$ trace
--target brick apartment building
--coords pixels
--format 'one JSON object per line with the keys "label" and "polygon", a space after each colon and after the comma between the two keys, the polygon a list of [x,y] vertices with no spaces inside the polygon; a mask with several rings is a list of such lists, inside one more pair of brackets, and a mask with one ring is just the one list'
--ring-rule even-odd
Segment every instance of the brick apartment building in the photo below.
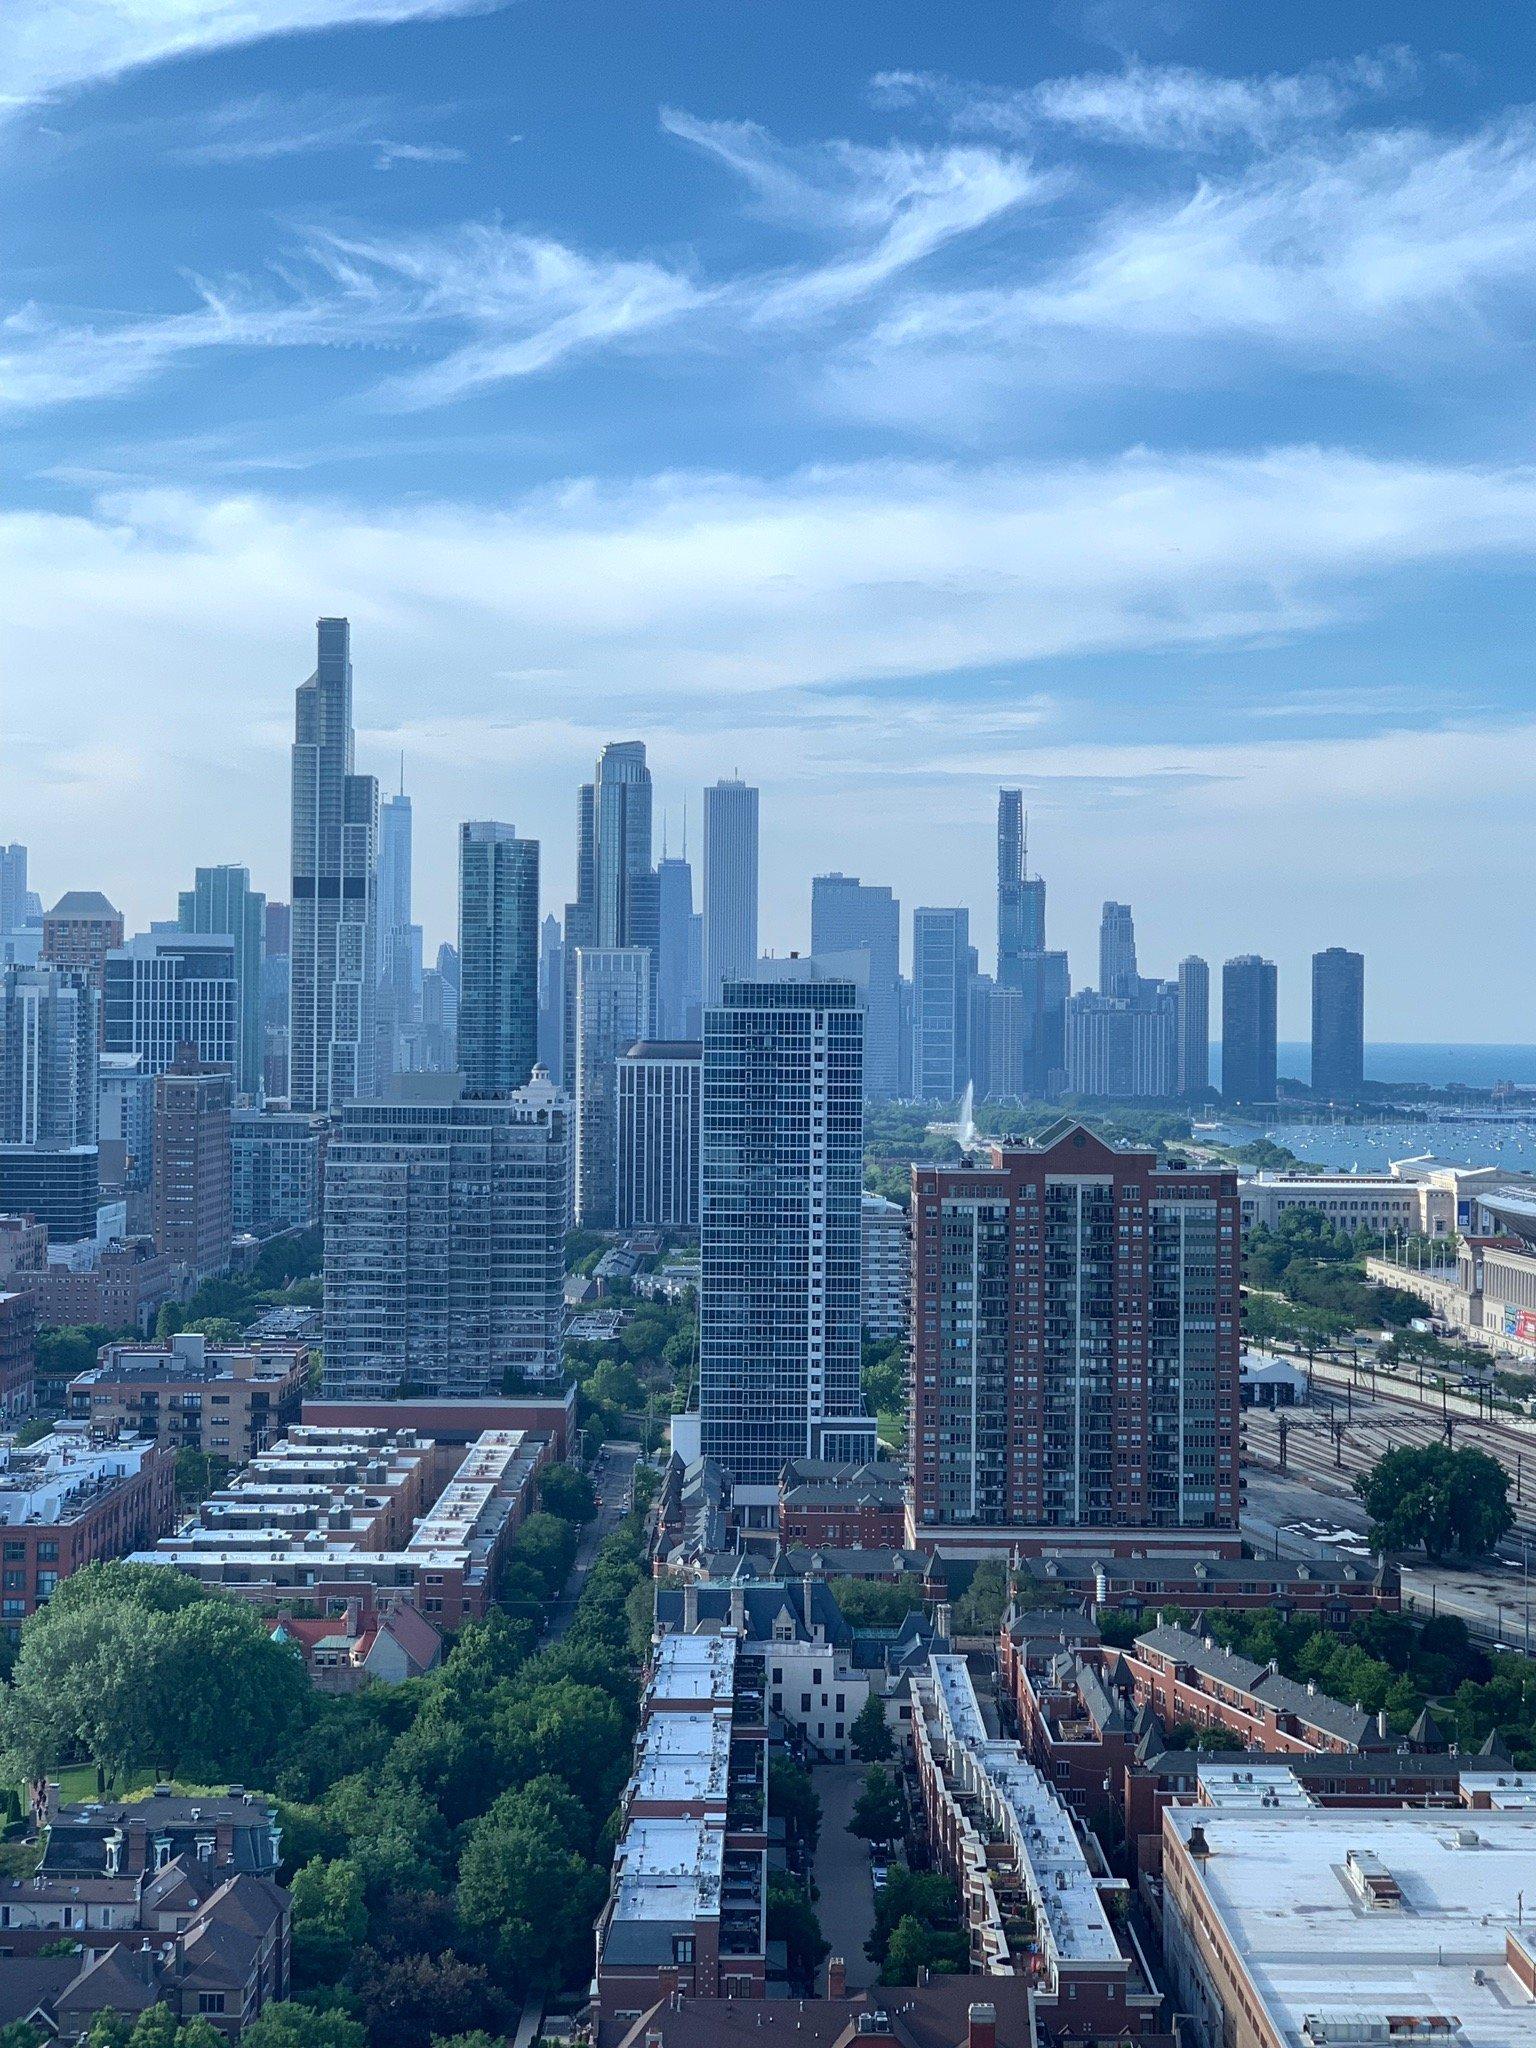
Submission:
{"label": "brick apartment building", "polygon": [[210,1346],[202,1333],[185,1332],[158,1346],[104,1345],[98,1365],[69,1382],[68,1415],[102,1433],[133,1431],[177,1449],[187,1447],[241,1465],[298,1420],[311,1356],[306,1346]]}
{"label": "brick apartment building", "polygon": [[228,1068],[204,1066],[192,1046],[182,1046],[171,1066],[155,1076],[152,1200],[152,1231],[158,1249],[190,1272],[196,1282],[229,1270],[233,1231],[231,1127],[232,1078]]}
{"label": "brick apartment building", "polygon": [[910,1381],[912,1499],[908,1542],[952,1548],[1004,1548],[1043,1529],[1135,1532],[1153,1546],[1189,1545],[1190,1532],[1232,1536],[1238,1524],[1239,1206],[1235,1172],[1190,1170],[1150,1152],[1109,1144],[1081,1124],[1064,1119],[1027,1144],[994,1144],[957,1167],[913,1166],[914,1273]]}
{"label": "brick apartment building", "polygon": [[905,1526],[905,1477],[897,1463],[875,1461],[852,1466],[818,1460],[798,1460],[787,1464],[780,1478],[778,1520],[780,1545],[890,1549],[902,1546]]}
{"label": "brick apartment building", "polygon": [[767,1758],[763,1657],[728,1631],[713,1635],[666,1634],[655,1649],[642,1706],[633,1773],[624,1797],[610,1896],[596,1926],[597,2048],[613,2048],[657,2001],[762,2001],[766,1983]]}
{"label": "brick apartment building", "polygon": [[12,1283],[30,1291],[36,1299],[38,1324],[43,1327],[92,1327],[110,1330],[139,1330],[147,1333],[161,1304],[183,1297],[188,1285],[186,1271],[145,1236],[97,1244],[90,1242],[70,1247],[68,1260],[56,1262],[43,1255],[38,1264],[17,1270]]}
{"label": "brick apartment building", "polygon": [[172,1526],[175,1512],[174,1460],[170,1450],[140,1437],[96,1438],[86,1431],[65,1426],[26,1448],[0,1443],[0,1626],[14,1638],[26,1616],[47,1600],[61,1580],[90,1562],[118,1557],[155,1540]]}
{"label": "brick apartment building", "polygon": [[32,1412],[35,1394],[35,1337],[37,1314],[36,1298],[28,1289],[0,1292],[0,1429],[13,1429]]}

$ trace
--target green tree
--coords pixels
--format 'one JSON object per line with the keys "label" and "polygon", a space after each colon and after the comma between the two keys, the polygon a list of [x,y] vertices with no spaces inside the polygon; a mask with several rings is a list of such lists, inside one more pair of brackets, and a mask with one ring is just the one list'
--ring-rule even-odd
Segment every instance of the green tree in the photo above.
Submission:
{"label": "green tree", "polygon": [[901,1830],[903,1809],[899,1782],[880,1765],[873,1765],[867,1772],[848,1825],[849,1831],[874,1843],[890,1843]]}
{"label": "green tree", "polygon": [[177,1498],[184,1505],[194,1505],[202,1501],[224,1484],[230,1469],[230,1459],[215,1453],[205,1453],[190,1445],[184,1445],[175,1452],[174,1475]]}
{"label": "green tree", "polygon": [[1371,1518],[1371,1542],[1378,1551],[1389,1552],[1422,1548],[1433,1561],[1451,1554],[1485,1555],[1513,1525],[1514,1517],[1508,1501],[1509,1477],[1496,1459],[1472,1447],[1456,1449],[1437,1443],[1419,1447],[1399,1447],[1387,1452],[1368,1473],[1356,1478],[1355,1489]]}
{"label": "green tree", "polygon": [[573,1466],[565,1464],[551,1465],[542,1475],[539,1484],[539,1497],[541,1508],[573,1524],[582,1525],[592,1520],[596,1512],[596,1497],[592,1481]]}
{"label": "green tree", "polygon": [[880,1977],[881,1983],[889,1985],[916,1985],[921,1968],[939,1974],[956,1974],[965,1970],[968,1960],[968,1945],[964,1934],[933,1929],[911,1914],[898,1921],[891,1935]]}
{"label": "green tree", "polygon": [[366,2033],[362,2023],[339,2010],[318,2010],[296,2001],[284,2001],[267,2006],[241,2034],[242,2048],[365,2048]]}
{"label": "green tree", "polygon": [[850,1726],[849,1735],[854,1755],[860,1762],[873,1763],[889,1759],[894,1754],[894,1742],[880,1699],[872,1692]]}
{"label": "green tree", "polygon": [[771,1757],[768,1770],[768,1809],[771,1816],[784,1819],[788,1833],[809,1853],[814,1851],[819,1834],[821,1815],[821,1801],[814,1789],[810,1773],[787,1754],[779,1753]]}
{"label": "green tree", "polygon": [[829,1945],[823,1937],[817,1916],[801,1885],[785,1872],[769,1871],[766,1920],[768,1940],[785,1942],[787,1964],[792,1982],[808,1992],[821,1961],[829,1954]]}
{"label": "green tree", "polygon": [[585,1953],[591,1922],[606,1892],[606,1877],[585,1855],[592,1833],[583,1806],[557,1777],[544,1776],[502,1796],[468,1833],[459,1870],[458,1905],[465,1925],[487,1942],[505,1981],[515,1990],[558,1984]]}
{"label": "green tree", "polygon": [[292,1962],[295,1982],[300,1989],[337,1982],[367,1933],[368,1923],[362,1875],[355,1863],[342,1857],[328,1862],[317,1857],[298,1870],[291,1880]]}
{"label": "green tree", "polygon": [[994,1636],[998,1632],[1007,1600],[1007,1580],[1005,1567],[998,1560],[987,1560],[977,1565],[970,1582],[955,1604],[953,1612],[953,1630],[957,1636]]}
{"label": "green tree", "polygon": [[828,1581],[828,1588],[848,1624],[855,1629],[899,1628],[919,1601],[910,1588],[875,1580],[839,1578]]}
{"label": "green tree", "polygon": [[555,1775],[578,1796],[591,1814],[606,1813],[615,1801],[627,1771],[628,1732],[612,1699],[602,1689],[568,1680],[533,1685],[513,1695],[498,1712],[494,1726],[501,1783],[514,1784],[545,1774]]}

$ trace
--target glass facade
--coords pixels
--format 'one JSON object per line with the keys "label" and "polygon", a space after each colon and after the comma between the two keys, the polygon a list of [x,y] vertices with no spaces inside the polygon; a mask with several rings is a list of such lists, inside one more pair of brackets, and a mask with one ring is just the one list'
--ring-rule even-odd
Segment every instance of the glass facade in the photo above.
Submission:
{"label": "glass facade", "polygon": [[700,1415],[703,1452],[731,1470],[738,1493],[771,1495],[789,1458],[868,1456],[874,1447],[860,1392],[863,1013],[850,983],[726,983],[721,1003],[706,1010],[701,1115]]}

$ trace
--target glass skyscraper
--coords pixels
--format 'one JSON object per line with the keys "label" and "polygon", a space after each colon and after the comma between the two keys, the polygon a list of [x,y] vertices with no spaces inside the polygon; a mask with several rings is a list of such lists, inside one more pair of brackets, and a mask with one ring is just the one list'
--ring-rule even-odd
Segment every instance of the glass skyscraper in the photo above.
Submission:
{"label": "glass skyscraper", "polygon": [[377,782],[374,777],[355,774],[349,625],[342,617],[318,621],[316,670],[296,691],[295,740],[292,752],[292,867],[289,1092],[293,1109],[324,1112],[372,1092],[376,985]]}
{"label": "glass skyscraper", "polygon": [[971,965],[968,910],[955,907],[919,907],[913,914],[913,951],[912,1094],[920,1100],[949,1100],[961,1094],[970,1076],[969,1028]]}
{"label": "glass skyscraper", "polygon": [[107,956],[105,971],[103,1050],[109,1053],[139,1055],[142,1073],[155,1076],[172,1068],[184,1046],[191,1045],[202,1063],[237,1075],[243,1043],[243,1020],[235,941],[227,935],[159,930],[137,935]]}
{"label": "glass skyscraper", "polygon": [[720,1003],[705,1010],[701,1114],[700,1408],[702,1451],[732,1472],[737,1506],[759,1518],[772,1512],[780,1471],[789,1458],[861,1459],[872,1454],[874,1423],[865,1417],[860,1387],[863,1014],[855,989],[844,981],[727,982]]}
{"label": "glass skyscraper", "polygon": [[740,780],[723,779],[704,791],[703,890],[703,971],[705,1003],[718,1003],[725,982],[755,974],[758,956],[759,828],[759,791]]}
{"label": "glass skyscraper", "polygon": [[1223,967],[1222,1008],[1222,1096],[1229,1103],[1273,1103],[1277,1092],[1277,972],[1274,964],[1254,954],[1229,959]]}
{"label": "glass skyscraper", "polygon": [[539,990],[539,844],[519,837],[511,825],[487,821],[464,823],[460,829],[459,908],[460,997],[458,1023],[458,1058],[467,1094],[492,1095],[518,1088],[528,1082],[537,1058]]}
{"label": "glass skyscraper", "polygon": [[1333,946],[1312,956],[1311,1087],[1315,1093],[1337,1103],[1359,1100],[1364,1079],[1364,958],[1360,953]]}
{"label": "glass skyscraper", "polygon": [[617,1193],[617,1062],[632,1045],[650,1036],[652,957],[646,948],[581,948],[576,954],[576,1220],[586,1228],[608,1228],[614,1225]]}
{"label": "glass skyscraper", "polygon": [[899,992],[900,906],[888,887],[863,884],[858,877],[832,873],[812,878],[812,954],[818,956],[863,950],[867,955],[865,1053],[865,1095],[868,1100],[889,1099],[901,1093]]}
{"label": "glass skyscraper", "polygon": [[265,948],[266,898],[262,892],[251,890],[249,870],[243,866],[220,865],[196,868],[193,889],[179,894],[179,929],[185,934],[226,935],[233,945],[238,1021],[238,1040],[234,1069],[235,1091],[256,1102],[262,1094],[264,1058],[263,995],[263,964]]}
{"label": "glass skyscraper", "polygon": [[465,1098],[456,1075],[404,1076],[388,1099],[348,1104],[328,1148],[325,1171],[325,1393],[336,1398],[387,1398],[409,1391],[431,1396],[474,1397],[532,1380],[559,1378],[565,1231],[569,1214],[569,1103],[540,1072],[526,1088],[494,1101]]}

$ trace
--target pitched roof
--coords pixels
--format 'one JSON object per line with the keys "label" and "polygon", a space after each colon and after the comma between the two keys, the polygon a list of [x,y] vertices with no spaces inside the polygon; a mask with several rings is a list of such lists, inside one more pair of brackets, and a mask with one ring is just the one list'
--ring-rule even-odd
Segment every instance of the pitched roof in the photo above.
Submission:
{"label": "pitched roof", "polygon": [[1379,1736],[1375,1718],[1359,1707],[1345,1704],[1320,1691],[1311,1691],[1306,1685],[1272,1671],[1254,1690],[1257,1698],[1303,1723],[1349,1743],[1356,1748],[1385,1745],[1386,1739]]}
{"label": "pitched roof", "polygon": [[1158,1626],[1137,1636],[1134,1645],[1138,1651],[1150,1650],[1193,1669],[1203,1675],[1242,1691],[1253,1692],[1270,1667],[1240,1655],[1188,1630],[1173,1626]]}
{"label": "pitched roof", "polygon": [[92,890],[73,890],[65,892],[46,915],[50,918],[104,919],[120,915],[116,908],[103,893]]}

